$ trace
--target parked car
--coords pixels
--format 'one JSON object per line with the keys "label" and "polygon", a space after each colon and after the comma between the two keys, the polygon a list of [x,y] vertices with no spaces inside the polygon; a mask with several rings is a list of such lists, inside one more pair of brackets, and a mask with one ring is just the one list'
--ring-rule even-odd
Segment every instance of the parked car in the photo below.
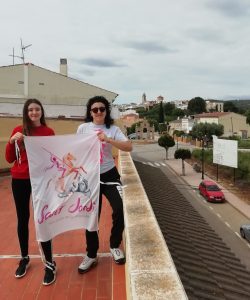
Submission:
{"label": "parked car", "polygon": [[216,183],[210,180],[203,180],[199,185],[199,191],[202,196],[208,201],[211,202],[223,202],[225,201],[225,197],[224,194]]}
{"label": "parked car", "polygon": [[250,224],[243,224],[245,225],[241,225],[240,228],[240,233],[242,237],[243,238],[249,241],[250,243]]}
{"label": "parked car", "polygon": [[135,133],[131,133],[133,134],[129,134],[128,137],[130,139],[137,139],[137,134]]}

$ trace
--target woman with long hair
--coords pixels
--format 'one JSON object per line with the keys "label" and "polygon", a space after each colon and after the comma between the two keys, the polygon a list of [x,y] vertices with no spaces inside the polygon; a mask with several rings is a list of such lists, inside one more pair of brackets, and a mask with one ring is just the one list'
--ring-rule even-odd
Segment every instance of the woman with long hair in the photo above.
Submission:
{"label": "woman with long hair", "polygon": [[[55,134],[53,129],[49,128],[46,124],[45,118],[44,109],[40,101],[36,99],[28,99],[25,103],[23,109],[23,120],[22,125],[15,127],[6,146],[6,150],[5,154],[6,160],[10,163],[14,163],[11,169],[12,183],[12,191],[16,209],[17,219],[17,231],[21,253],[21,259],[18,267],[15,273],[15,278],[21,278],[25,275],[30,262],[29,253],[29,229],[30,207],[31,185],[28,162],[27,155],[23,140],[25,136],[50,136]],[[46,261],[45,266],[45,273],[43,283],[44,285],[48,285],[54,282],[56,278],[56,267],[52,255],[52,244],[50,240],[45,242],[41,242],[41,247]]]}
{"label": "woman with long hair", "polygon": [[[122,132],[119,127],[113,125],[113,120],[110,114],[110,105],[107,99],[102,96],[96,96],[88,100],[87,107],[86,117],[85,119],[86,123],[79,125],[77,132],[79,134],[93,132],[93,131],[97,133],[99,139],[102,143],[102,150],[100,169],[100,180],[99,211],[99,218],[101,213],[102,201],[102,195],[105,195],[109,202],[112,208],[112,215],[113,225],[111,230],[110,243],[110,251],[116,264],[125,264],[125,256],[123,252],[119,247],[121,243],[124,227],[123,204],[121,195],[122,191],[120,177],[115,164],[112,154],[112,147],[129,152],[132,150],[132,145]],[[78,268],[78,272],[81,274],[88,271],[97,264],[97,253],[99,246],[99,241],[98,232],[91,232],[87,230],[86,231],[87,254]]]}

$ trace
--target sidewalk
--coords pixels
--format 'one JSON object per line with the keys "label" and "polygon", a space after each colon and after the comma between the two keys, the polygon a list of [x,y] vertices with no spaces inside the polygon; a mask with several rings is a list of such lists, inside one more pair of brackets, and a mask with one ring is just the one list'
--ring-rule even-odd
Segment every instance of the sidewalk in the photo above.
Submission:
{"label": "sidewalk", "polygon": [[[170,159],[165,161],[166,164],[171,167],[172,170],[178,175],[180,175],[182,179],[186,182],[191,186],[198,188],[199,183],[203,180],[201,178],[201,173],[194,171],[192,166],[185,162],[185,176],[181,176],[182,170],[182,164],[180,159]],[[222,188],[225,195],[226,201],[236,208],[238,210],[248,218],[250,219],[250,205],[246,204],[243,200],[240,199],[235,195],[226,189],[221,185],[218,182],[218,186]],[[207,176],[204,173],[204,179],[211,180],[216,181],[212,179],[211,179]]]}
{"label": "sidewalk", "polygon": [[1,234],[0,255],[0,300],[11,300],[22,299],[27,300],[40,299],[38,300],[48,299],[69,300],[73,299],[96,300],[126,300],[125,271],[125,266],[116,265],[111,257],[109,250],[109,238],[112,220],[111,215],[111,210],[108,201],[103,201],[103,205],[100,223],[100,246],[98,254],[99,258],[99,262],[97,266],[85,274],[80,275],[77,270],[78,266],[82,260],[86,247],[84,230],[74,230],[61,234],[53,239],[53,248],[54,258],[57,264],[57,279],[55,283],[49,286],[43,286],[42,282],[44,274],[44,266],[41,260],[38,245],[35,238],[35,234],[32,210],[31,206],[29,249],[31,261],[30,267],[25,277],[17,279],[13,276],[18,265],[20,252],[18,242],[16,230],[16,219],[14,203],[12,197],[10,176],[0,177],[0,230]]}

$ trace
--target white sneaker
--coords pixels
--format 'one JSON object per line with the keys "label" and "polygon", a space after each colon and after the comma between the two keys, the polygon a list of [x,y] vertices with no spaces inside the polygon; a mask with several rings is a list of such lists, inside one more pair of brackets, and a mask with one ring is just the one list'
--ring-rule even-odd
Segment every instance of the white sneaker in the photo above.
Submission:
{"label": "white sneaker", "polygon": [[81,264],[79,265],[78,270],[79,273],[82,274],[88,271],[93,267],[97,265],[98,261],[96,256],[96,258],[90,258],[86,255]]}
{"label": "white sneaker", "polygon": [[115,262],[115,263],[120,264],[124,264],[126,261],[125,256],[122,250],[118,248],[110,248],[110,251],[112,255]]}

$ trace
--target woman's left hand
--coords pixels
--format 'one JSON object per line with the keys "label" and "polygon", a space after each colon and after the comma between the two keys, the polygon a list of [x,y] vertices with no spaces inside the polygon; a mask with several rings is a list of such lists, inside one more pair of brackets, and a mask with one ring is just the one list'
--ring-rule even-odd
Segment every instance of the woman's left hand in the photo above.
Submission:
{"label": "woman's left hand", "polygon": [[105,142],[109,143],[109,139],[110,140],[106,135],[105,133],[100,131],[100,132],[97,133],[97,135],[98,137],[101,142]]}
{"label": "woman's left hand", "polygon": [[107,137],[103,131],[96,132],[98,137],[101,142],[105,142],[110,144],[114,147],[118,148],[120,150],[128,152],[132,151],[132,146],[131,141],[127,140],[128,141],[121,141],[117,140]]}

